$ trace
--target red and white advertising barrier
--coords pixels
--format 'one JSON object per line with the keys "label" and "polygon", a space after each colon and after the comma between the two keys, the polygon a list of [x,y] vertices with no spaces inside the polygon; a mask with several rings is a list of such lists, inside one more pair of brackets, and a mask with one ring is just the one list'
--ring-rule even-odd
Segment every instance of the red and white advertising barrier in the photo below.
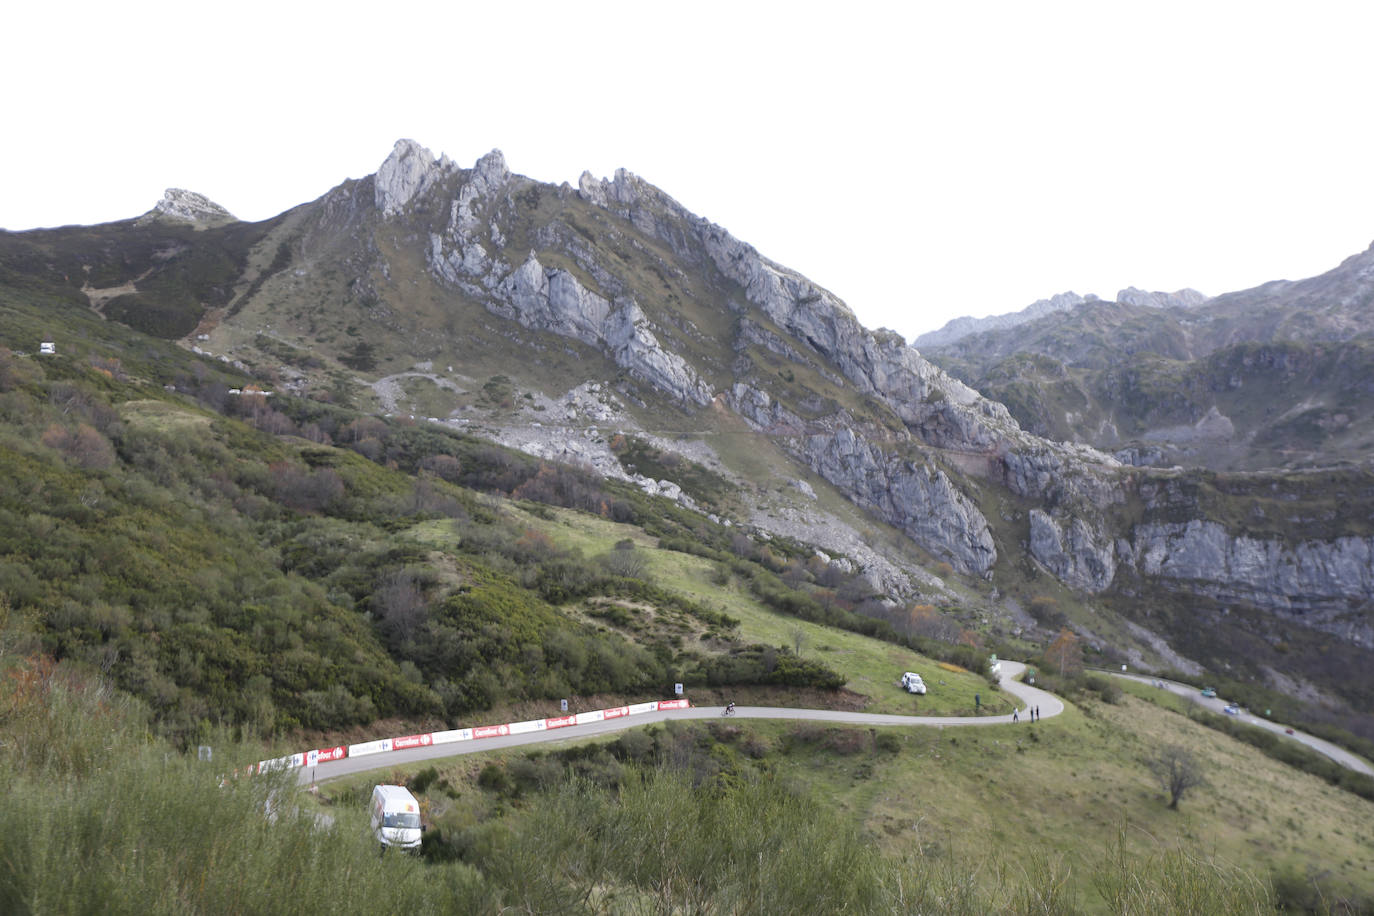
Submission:
{"label": "red and white advertising barrier", "polygon": [[306,753],[305,767],[313,767],[322,762],[328,762],[343,759],[348,755],[348,748],[341,746],[311,750]]}
{"label": "red and white advertising barrier", "polygon": [[473,728],[462,728],[432,733],[431,737],[434,744],[449,743],[459,741],[473,740]]}
{"label": "red and white advertising barrier", "polygon": [[[642,703],[549,718],[497,725],[481,726],[375,740],[352,745],[321,748],[250,764],[244,769],[248,775],[290,768],[313,767],[318,764],[348,758],[468,740],[523,734],[575,726],[663,710],[688,709],[691,704],[686,698]],[[233,776],[238,777],[239,771],[235,770]]]}
{"label": "red and white advertising barrier", "polygon": [[510,734],[510,725],[498,725],[496,726],[484,726],[476,727],[472,729],[474,739],[478,739],[502,736]]}
{"label": "red and white advertising barrier", "polygon": [[544,730],[545,726],[545,719],[538,719],[509,724],[504,727],[508,728],[508,733],[513,735],[520,734],[525,734]]}
{"label": "red and white advertising barrier", "polygon": [[260,761],[255,765],[250,765],[249,772],[262,773],[291,768],[298,768],[305,765],[305,759],[306,755],[302,752],[277,758]]}
{"label": "red and white advertising barrier", "polygon": [[355,757],[378,753],[387,752],[392,751],[392,739],[387,738],[348,746],[348,757]]}

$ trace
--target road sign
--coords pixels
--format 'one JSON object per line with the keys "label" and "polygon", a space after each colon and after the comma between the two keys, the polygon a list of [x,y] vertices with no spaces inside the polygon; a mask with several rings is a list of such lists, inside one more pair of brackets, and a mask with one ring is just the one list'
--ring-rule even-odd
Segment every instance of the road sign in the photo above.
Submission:
{"label": "road sign", "polygon": [[560,707],[562,712],[568,712],[568,699],[560,699]]}
{"label": "road sign", "polygon": [[684,691],[684,685],[681,683],[675,683],[674,687],[674,691],[676,696],[682,696]]}

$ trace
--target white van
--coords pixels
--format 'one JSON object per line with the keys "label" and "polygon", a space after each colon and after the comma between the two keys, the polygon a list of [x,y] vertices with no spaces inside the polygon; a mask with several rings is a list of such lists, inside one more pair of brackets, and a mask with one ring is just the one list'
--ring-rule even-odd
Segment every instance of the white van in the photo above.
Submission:
{"label": "white van", "polygon": [[374,835],[383,848],[390,846],[406,849],[419,849],[421,842],[420,806],[413,795],[404,787],[393,785],[376,785],[372,793],[371,810],[371,828]]}
{"label": "white van", "polygon": [[924,695],[927,691],[927,688],[919,674],[912,672],[905,672],[901,679],[901,686],[908,692],[912,694]]}

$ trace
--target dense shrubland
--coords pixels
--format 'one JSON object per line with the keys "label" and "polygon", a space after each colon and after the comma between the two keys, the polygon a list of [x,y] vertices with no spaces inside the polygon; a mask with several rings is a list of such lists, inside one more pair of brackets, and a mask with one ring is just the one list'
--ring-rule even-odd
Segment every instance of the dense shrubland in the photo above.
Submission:
{"label": "dense shrubland", "polygon": [[[5,355],[0,364],[0,473],[15,483],[0,493],[0,596],[40,635],[47,654],[88,664],[149,704],[160,729],[187,743],[222,723],[267,736],[286,730],[334,731],[384,718],[456,720],[499,704],[580,695],[657,696],[673,684],[841,686],[838,674],[783,648],[740,646],[732,618],[648,582],[632,541],[593,559],[558,548],[540,528],[516,522],[505,501],[516,500],[536,519],[547,505],[586,511],[723,551],[728,533],[700,516],[567,467],[556,466],[440,429],[370,417],[321,401],[230,390],[224,379],[208,371],[176,372],[165,387],[112,370],[105,356],[37,361]],[[671,626],[645,631],[626,607],[650,607]],[[426,521],[445,524],[437,543],[411,534]],[[729,555],[736,569],[762,569],[756,561]],[[801,545],[776,546],[800,556]]]}

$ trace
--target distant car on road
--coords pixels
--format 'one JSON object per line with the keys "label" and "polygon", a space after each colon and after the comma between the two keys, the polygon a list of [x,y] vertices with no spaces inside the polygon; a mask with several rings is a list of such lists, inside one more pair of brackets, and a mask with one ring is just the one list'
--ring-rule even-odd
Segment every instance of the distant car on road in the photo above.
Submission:
{"label": "distant car on road", "polygon": [[1285,734],[1288,735],[1294,735],[1294,731],[1291,727],[1285,729]]}
{"label": "distant car on road", "polygon": [[1224,707],[1224,712],[1230,715],[1238,716],[1241,712],[1237,705],[1232,704]]}
{"label": "distant car on road", "polygon": [[1209,686],[1202,688],[1201,693],[1202,696],[1208,698],[1215,698],[1217,694],[1214,688]]}

